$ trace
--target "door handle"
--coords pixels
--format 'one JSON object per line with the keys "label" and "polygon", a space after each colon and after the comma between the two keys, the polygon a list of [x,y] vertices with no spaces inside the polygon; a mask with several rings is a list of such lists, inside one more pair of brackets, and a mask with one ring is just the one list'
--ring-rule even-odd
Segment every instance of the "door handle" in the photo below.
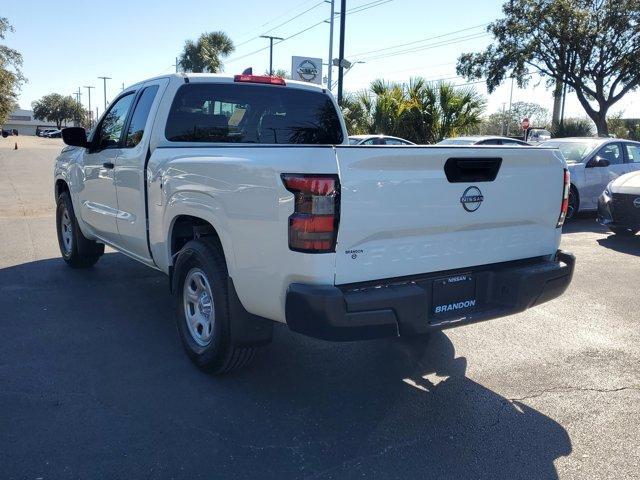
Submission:
{"label": "door handle", "polygon": [[105,162],[101,165],[105,168],[108,169],[113,169],[114,167],[114,163],[110,162]]}

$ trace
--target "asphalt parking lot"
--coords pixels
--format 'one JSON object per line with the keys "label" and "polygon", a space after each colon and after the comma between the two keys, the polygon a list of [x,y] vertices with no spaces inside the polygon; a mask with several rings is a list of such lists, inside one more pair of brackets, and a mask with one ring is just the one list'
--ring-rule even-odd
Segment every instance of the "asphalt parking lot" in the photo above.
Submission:
{"label": "asphalt parking lot", "polygon": [[577,254],[577,271],[565,296],[519,315],[436,334],[426,344],[393,340],[335,344],[305,338],[278,326],[272,346],[261,352],[250,369],[219,379],[199,372],[181,351],[165,277],[115,252],[108,252],[92,270],[72,271],[60,260],[55,235],[51,174],[53,161],[61,146],[60,140],[18,137],[19,150],[13,150],[14,138],[0,139],[0,423],[0,470],[2,478],[403,478],[640,478],[640,237],[618,240],[587,215],[566,226],[562,248]]}

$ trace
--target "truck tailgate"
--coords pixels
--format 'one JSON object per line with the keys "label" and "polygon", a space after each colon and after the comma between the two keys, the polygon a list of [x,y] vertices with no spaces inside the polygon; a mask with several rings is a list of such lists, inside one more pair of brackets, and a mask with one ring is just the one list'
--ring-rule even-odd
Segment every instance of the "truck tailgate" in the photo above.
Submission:
{"label": "truck tailgate", "polygon": [[341,187],[340,224],[337,243],[335,284],[344,284],[448,270],[554,254],[557,249],[561,232],[556,226],[562,202],[564,161],[555,150],[519,147],[345,147],[336,148]]}

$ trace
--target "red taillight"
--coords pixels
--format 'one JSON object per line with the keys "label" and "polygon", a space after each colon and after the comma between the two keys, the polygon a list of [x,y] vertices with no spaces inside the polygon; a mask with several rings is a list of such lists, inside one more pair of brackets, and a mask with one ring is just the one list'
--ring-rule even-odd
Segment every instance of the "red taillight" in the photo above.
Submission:
{"label": "red taillight", "polygon": [[263,84],[280,85],[285,86],[286,84],[285,80],[281,77],[266,75],[253,75],[241,74],[239,75],[235,75],[234,80],[236,82],[259,83]]}
{"label": "red taillight", "polygon": [[296,251],[310,253],[326,253],[335,251],[339,219],[339,181],[336,175],[283,174],[282,179],[286,189],[294,194],[294,212],[289,218],[289,249]]}
{"label": "red taillight", "polygon": [[564,168],[563,198],[562,198],[561,209],[557,224],[557,228],[561,228],[563,226],[568,210],[569,203],[570,183],[570,174],[568,170]]}

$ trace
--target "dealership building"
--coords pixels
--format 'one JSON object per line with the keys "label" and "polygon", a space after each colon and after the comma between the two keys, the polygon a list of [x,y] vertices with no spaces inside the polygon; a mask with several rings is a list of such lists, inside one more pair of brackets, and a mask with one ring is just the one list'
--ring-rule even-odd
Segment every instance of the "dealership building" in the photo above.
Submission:
{"label": "dealership building", "polygon": [[2,129],[10,131],[13,130],[17,130],[19,135],[29,135],[36,136],[36,129],[47,129],[56,128],[55,123],[48,122],[34,119],[32,110],[17,109],[10,114],[5,124],[2,125]]}

